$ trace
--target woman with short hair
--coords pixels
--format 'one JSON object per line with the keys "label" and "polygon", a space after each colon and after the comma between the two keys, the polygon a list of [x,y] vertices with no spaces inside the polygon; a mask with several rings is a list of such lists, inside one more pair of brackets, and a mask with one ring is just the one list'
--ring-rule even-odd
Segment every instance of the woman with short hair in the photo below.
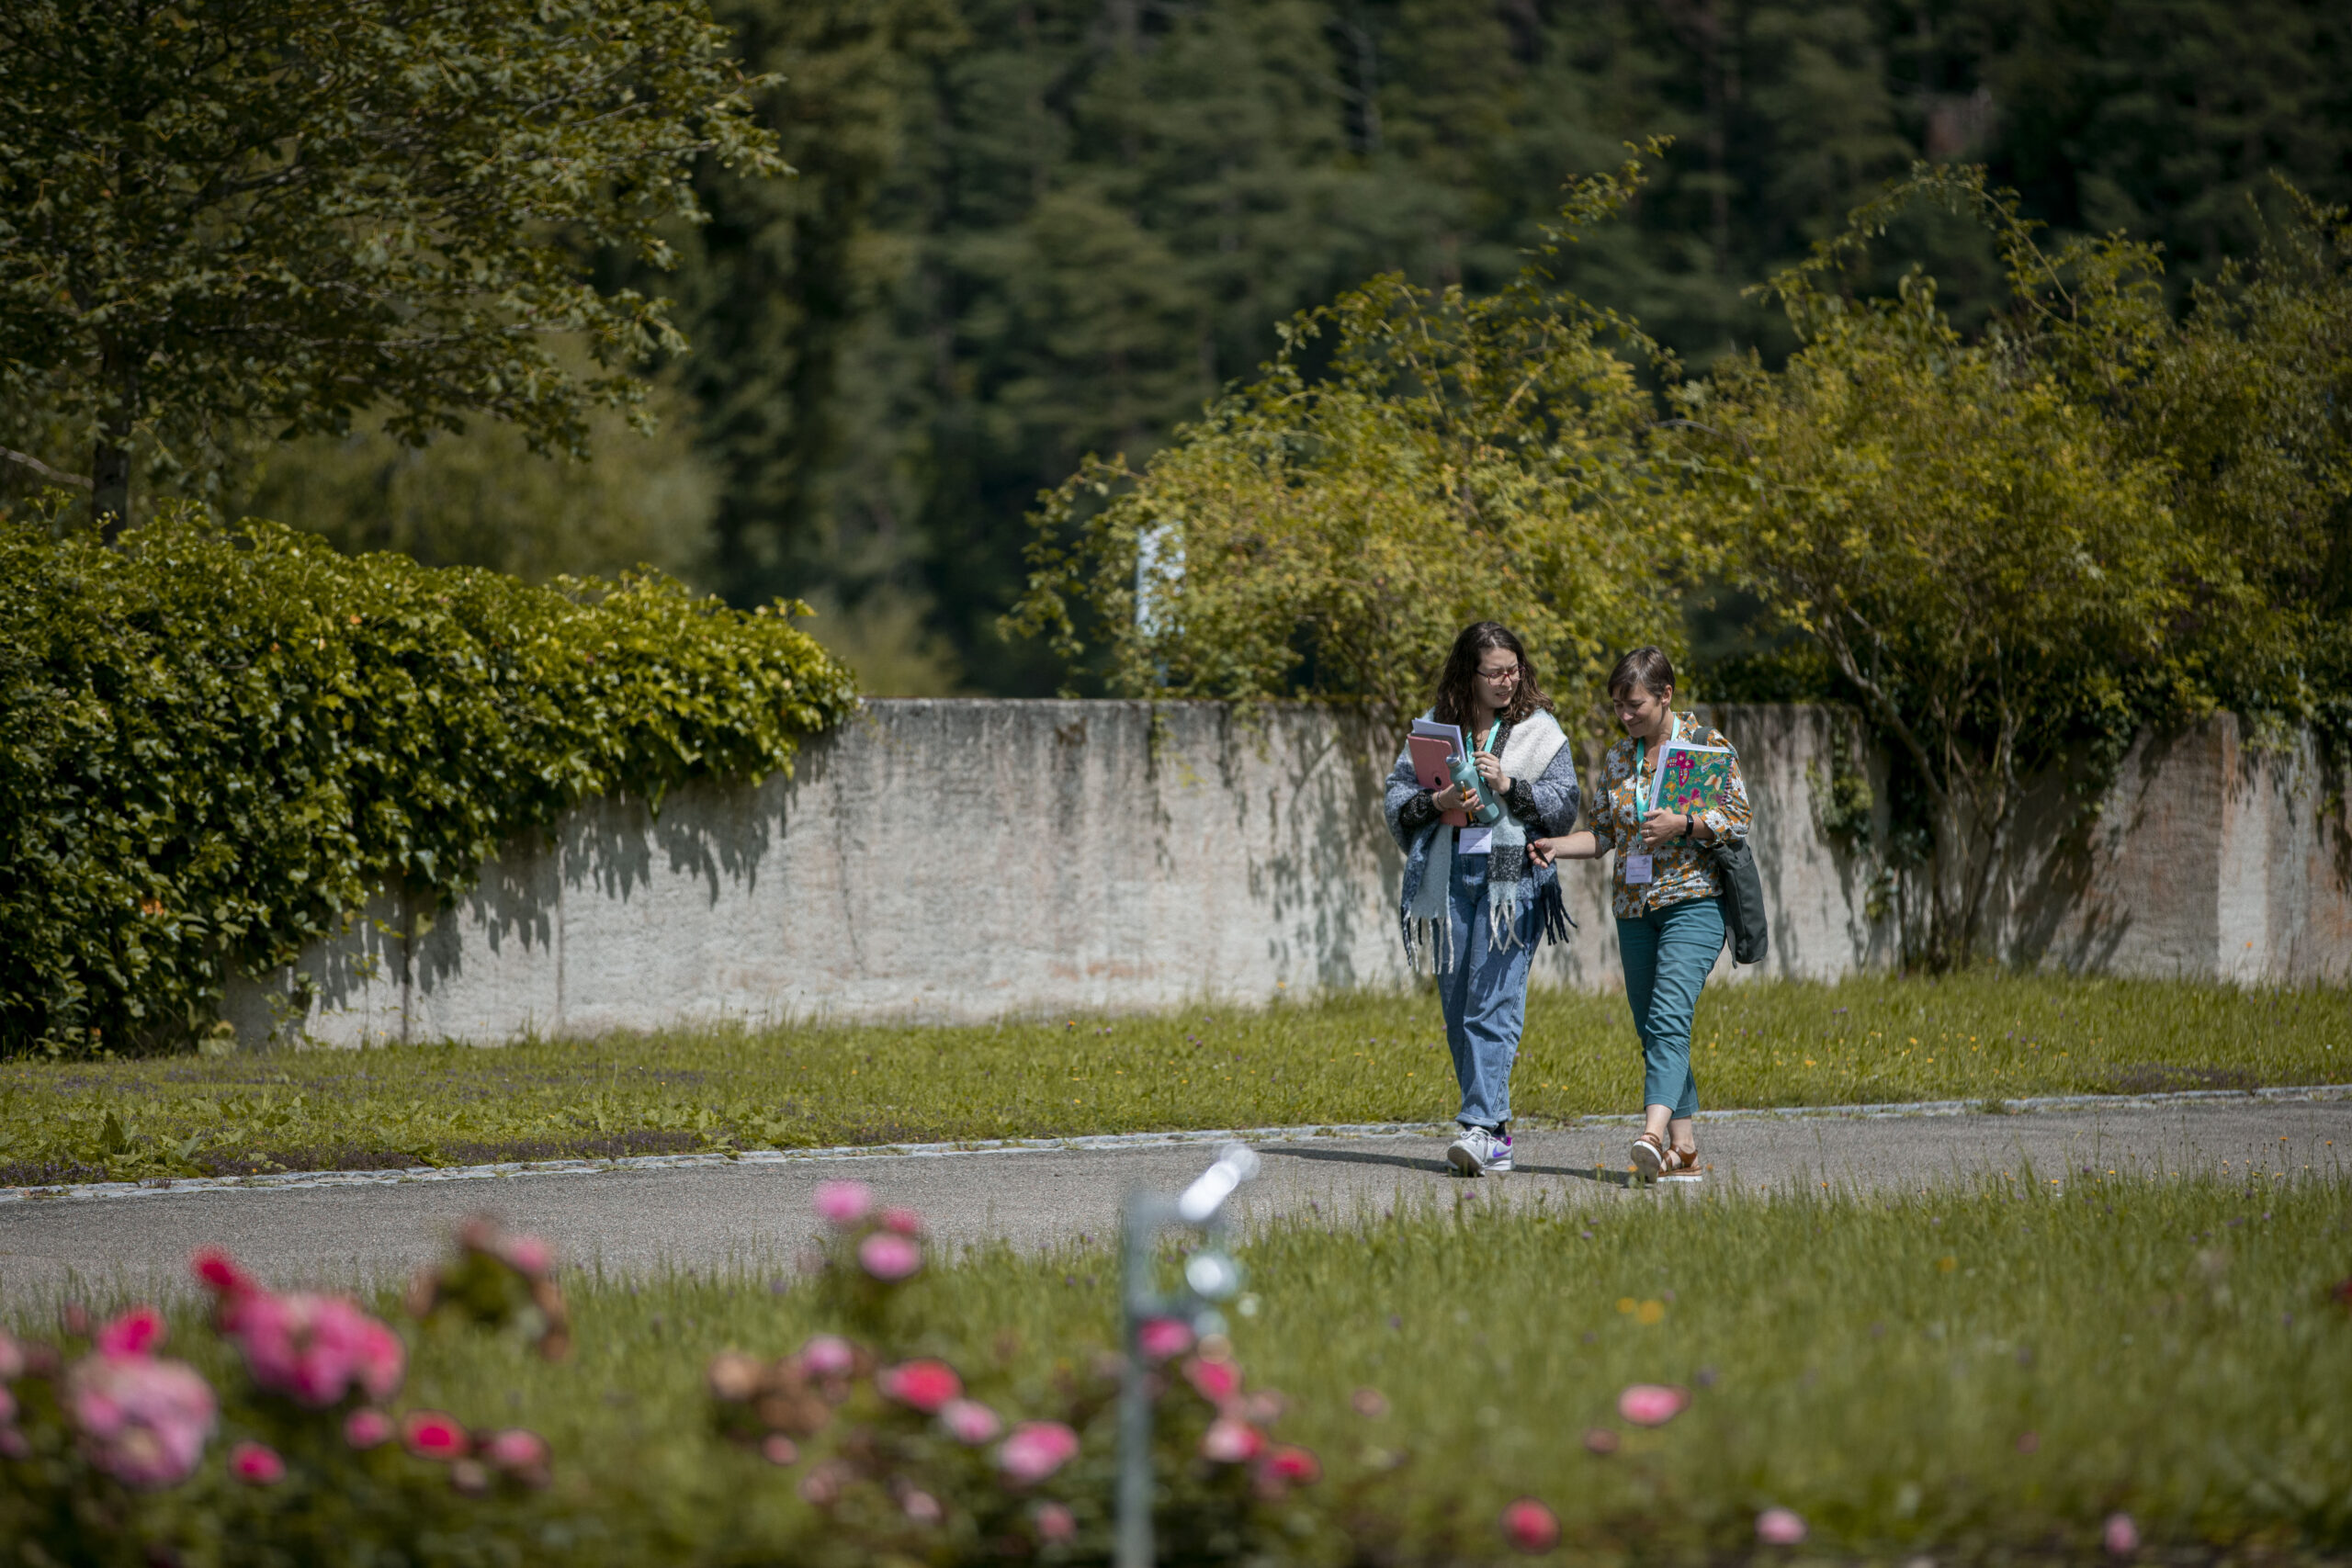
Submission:
{"label": "woman with short hair", "polygon": [[[1690,1032],[1697,997],[1725,941],[1721,880],[1708,846],[1719,840],[1745,839],[1753,818],[1735,750],[1721,733],[1672,708],[1674,671],[1666,653],[1647,646],[1624,655],[1609,679],[1610,700],[1625,735],[1603,757],[1590,829],[1537,841],[1530,850],[1536,860],[1595,858],[1613,851],[1612,897],[1626,991],[1645,1060],[1645,1127],[1630,1149],[1635,1170],[1647,1179],[1700,1180],[1693,1120],[1700,1107],[1690,1061]],[[1695,815],[1661,808],[1658,800],[1669,747],[1727,756],[1727,781],[1714,799]]]}
{"label": "woman with short hair", "polygon": [[[1476,785],[1458,782],[1433,792],[1419,782],[1408,748],[1398,759],[1385,788],[1385,817],[1406,861],[1399,910],[1407,954],[1417,969],[1421,953],[1430,953],[1461,1095],[1458,1134],[1446,1157],[1465,1177],[1512,1169],[1509,1078],[1520,1045],[1531,959],[1540,940],[1565,941],[1569,926],[1552,866],[1532,862],[1526,846],[1540,834],[1565,832],[1577,822],[1579,796],[1573,755],[1519,637],[1496,622],[1478,622],[1459,633],[1440,676],[1434,704],[1423,717],[1460,727],[1478,774]],[[1505,808],[1490,827],[1476,826],[1476,815],[1489,797]],[[1446,812],[1473,812],[1473,826],[1449,828]]]}

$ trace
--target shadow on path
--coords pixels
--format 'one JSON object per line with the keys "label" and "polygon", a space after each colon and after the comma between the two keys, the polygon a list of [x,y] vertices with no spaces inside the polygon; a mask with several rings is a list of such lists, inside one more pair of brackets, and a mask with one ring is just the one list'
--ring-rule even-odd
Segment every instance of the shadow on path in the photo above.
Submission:
{"label": "shadow on path", "polygon": [[[1442,1159],[1419,1158],[1360,1149],[1327,1148],[1272,1145],[1260,1148],[1261,1156],[1358,1165],[1385,1166],[1456,1179],[1452,1167]],[[1624,1188],[1634,1185],[1631,1172],[1608,1170],[1597,1168],[1562,1168],[1519,1164],[1511,1175],[1559,1177]],[[1507,1181],[1508,1176],[1493,1179]]]}

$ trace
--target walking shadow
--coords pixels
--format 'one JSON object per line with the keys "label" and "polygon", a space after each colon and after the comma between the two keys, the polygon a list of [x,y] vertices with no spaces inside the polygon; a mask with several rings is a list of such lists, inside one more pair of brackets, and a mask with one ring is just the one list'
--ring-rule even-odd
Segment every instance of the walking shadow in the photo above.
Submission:
{"label": "walking shadow", "polygon": [[[1306,1160],[1384,1166],[1449,1177],[1456,1174],[1449,1164],[1442,1159],[1421,1158],[1362,1150],[1289,1145],[1271,1145],[1259,1149],[1262,1158],[1283,1156]],[[1590,1168],[1563,1168],[1519,1165],[1514,1173],[1566,1178],[1627,1189],[1636,1180],[1631,1172]]]}

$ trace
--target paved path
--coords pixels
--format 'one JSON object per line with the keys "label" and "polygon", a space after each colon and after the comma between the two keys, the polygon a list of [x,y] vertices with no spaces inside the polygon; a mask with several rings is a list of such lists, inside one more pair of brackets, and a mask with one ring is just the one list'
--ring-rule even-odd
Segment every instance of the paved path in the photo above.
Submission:
{"label": "paved path", "polygon": [[[1003,1238],[1023,1247],[1105,1236],[1131,1183],[1179,1188],[1214,1157],[1209,1146],[1166,1145],[922,1156],[887,1156],[460,1180],[52,1199],[0,1204],[0,1307],[28,1309],[64,1292],[149,1294],[183,1288],[187,1254],[198,1243],[223,1244],[271,1281],[356,1284],[401,1279],[439,1250],[455,1222],[481,1210],[555,1241],[570,1260],[628,1274],[668,1268],[786,1270],[815,1232],[809,1200],[818,1180],[852,1174],[924,1214],[936,1235],[953,1243]],[[2043,1179],[2081,1171],[2256,1173],[2263,1180],[2345,1174],[2352,1165],[2352,1099],[2260,1102],[2243,1100],[2107,1104],[2017,1115],[1726,1117],[1702,1124],[1713,1190],[1767,1190],[1830,1183],[1875,1190],[1909,1190],[2032,1168]],[[1428,1134],[1259,1141],[1264,1171],[1243,1193],[1253,1217],[1321,1206],[1387,1206],[1405,1197],[1467,1192],[1482,1201],[1682,1201],[1699,1189],[1626,1190],[1624,1124],[1590,1123],[1521,1134],[1518,1175],[1463,1184],[1446,1172],[1442,1137]]]}

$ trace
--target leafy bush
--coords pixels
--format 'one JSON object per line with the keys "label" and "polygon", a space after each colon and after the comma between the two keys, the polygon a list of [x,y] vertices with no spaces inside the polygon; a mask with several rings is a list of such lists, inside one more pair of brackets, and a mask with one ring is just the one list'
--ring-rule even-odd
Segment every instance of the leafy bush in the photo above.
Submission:
{"label": "leafy bush", "polygon": [[346,558],[276,525],[250,520],[227,536],[177,514],[130,534],[119,550],[29,524],[0,528],[0,1055],[162,1049],[184,1043],[213,1021],[230,962],[259,968],[294,963],[305,942],[337,932],[375,891],[395,887],[429,908],[459,893],[503,842],[591,795],[627,791],[655,803],[687,779],[787,771],[800,740],[841,720],[854,701],[850,677],[793,623],[790,603],[740,614],[655,573],[534,587],[487,571],[427,570],[390,554]]}

